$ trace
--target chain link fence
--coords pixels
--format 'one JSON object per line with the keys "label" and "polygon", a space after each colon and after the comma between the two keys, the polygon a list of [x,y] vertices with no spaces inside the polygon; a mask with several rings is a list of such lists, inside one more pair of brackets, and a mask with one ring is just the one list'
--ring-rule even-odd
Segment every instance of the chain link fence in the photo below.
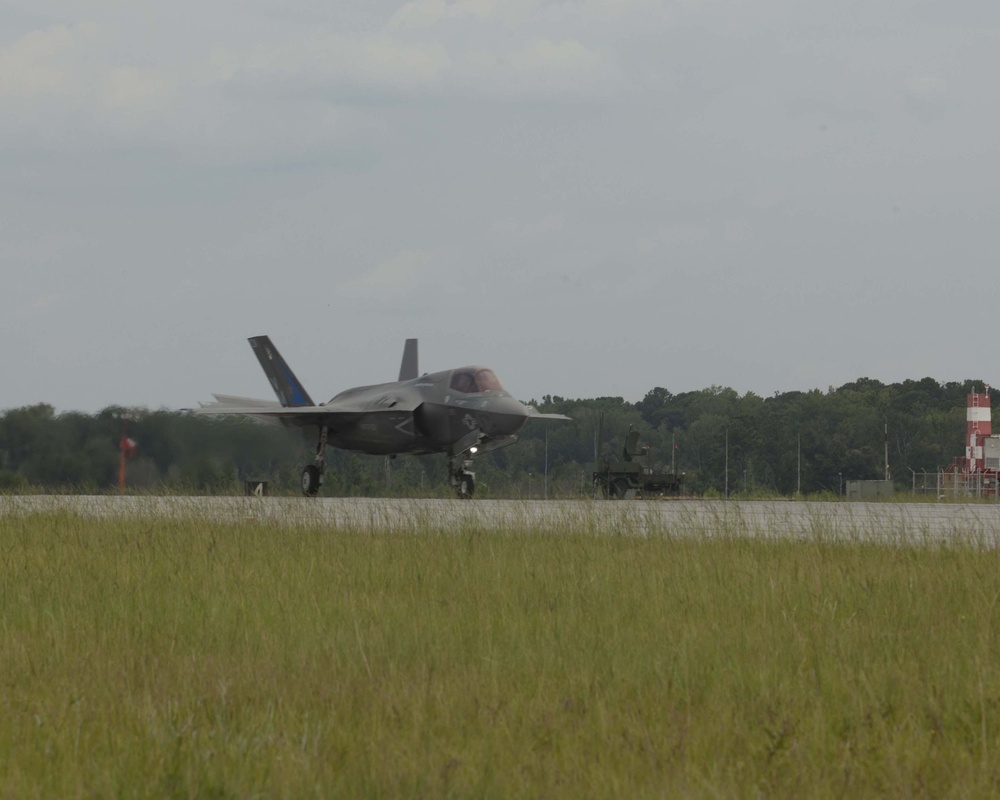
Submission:
{"label": "chain link fence", "polygon": [[913,472],[912,492],[916,495],[925,495],[943,499],[954,497],[988,497],[1000,499],[1000,489],[996,473],[965,473],[940,470],[936,472]]}

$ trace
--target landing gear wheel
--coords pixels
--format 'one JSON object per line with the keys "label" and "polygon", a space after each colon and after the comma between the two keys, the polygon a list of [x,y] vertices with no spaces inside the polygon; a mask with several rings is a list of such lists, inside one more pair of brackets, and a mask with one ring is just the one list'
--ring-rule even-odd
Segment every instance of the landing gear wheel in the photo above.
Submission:
{"label": "landing gear wheel", "polygon": [[465,459],[462,463],[462,467],[456,468],[454,457],[449,457],[448,465],[449,483],[455,490],[459,499],[471,499],[474,493],[475,487],[475,472],[471,470],[472,462],[471,458]]}
{"label": "landing gear wheel", "polygon": [[320,471],[317,466],[312,464],[306,466],[303,470],[301,477],[301,486],[303,494],[308,497],[314,497],[318,492],[320,484]]}
{"label": "landing gear wheel", "polygon": [[458,477],[457,491],[459,499],[471,499],[474,493],[475,487],[475,482],[473,473],[467,472],[463,472]]}

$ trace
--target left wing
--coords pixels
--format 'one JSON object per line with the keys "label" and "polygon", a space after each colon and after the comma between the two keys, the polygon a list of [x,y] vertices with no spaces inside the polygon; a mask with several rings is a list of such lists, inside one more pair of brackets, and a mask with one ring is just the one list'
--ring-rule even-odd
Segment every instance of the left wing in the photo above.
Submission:
{"label": "left wing", "polygon": [[215,416],[241,415],[266,422],[294,427],[304,427],[318,425],[327,425],[334,428],[344,426],[364,415],[394,412],[411,412],[420,404],[387,395],[375,401],[346,398],[342,401],[333,401],[329,404],[314,406],[282,406],[279,402],[226,395],[213,395],[215,401],[191,410],[191,414]]}

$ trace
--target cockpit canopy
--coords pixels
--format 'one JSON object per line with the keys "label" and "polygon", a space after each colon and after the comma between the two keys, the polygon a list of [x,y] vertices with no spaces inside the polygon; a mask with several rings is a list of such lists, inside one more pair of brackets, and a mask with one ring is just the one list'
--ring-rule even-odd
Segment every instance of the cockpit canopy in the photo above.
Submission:
{"label": "cockpit canopy", "polygon": [[449,386],[451,390],[468,394],[499,390],[503,390],[501,383],[493,371],[487,368],[475,367],[456,369],[452,374]]}

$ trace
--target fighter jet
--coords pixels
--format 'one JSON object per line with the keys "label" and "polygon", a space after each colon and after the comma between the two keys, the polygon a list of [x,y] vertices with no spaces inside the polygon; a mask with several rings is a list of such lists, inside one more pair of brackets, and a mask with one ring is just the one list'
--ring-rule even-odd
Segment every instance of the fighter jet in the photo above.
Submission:
{"label": "fighter jet", "polygon": [[211,415],[239,415],[303,430],[305,438],[316,441],[314,461],[303,468],[300,489],[309,497],[317,495],[324,476],[327,446],[377,455],[424,454],[444,453],[448,458],[449,482],[460,498],[471,498],[475,488],[475,474],[472,470],[472,456],[515,443],[519,430],[531,419],[571,419],[561,414],[544,414],[512,397],[503,387],[492,369],[473,365],[419,376],[417,339],[406,339],[398,381],[344,390],[325,403],[316,405],[267,336],[259,336],[248,339],[279,401],[275,402],[214,393],[215,402],[203,404],[191,413]]}

